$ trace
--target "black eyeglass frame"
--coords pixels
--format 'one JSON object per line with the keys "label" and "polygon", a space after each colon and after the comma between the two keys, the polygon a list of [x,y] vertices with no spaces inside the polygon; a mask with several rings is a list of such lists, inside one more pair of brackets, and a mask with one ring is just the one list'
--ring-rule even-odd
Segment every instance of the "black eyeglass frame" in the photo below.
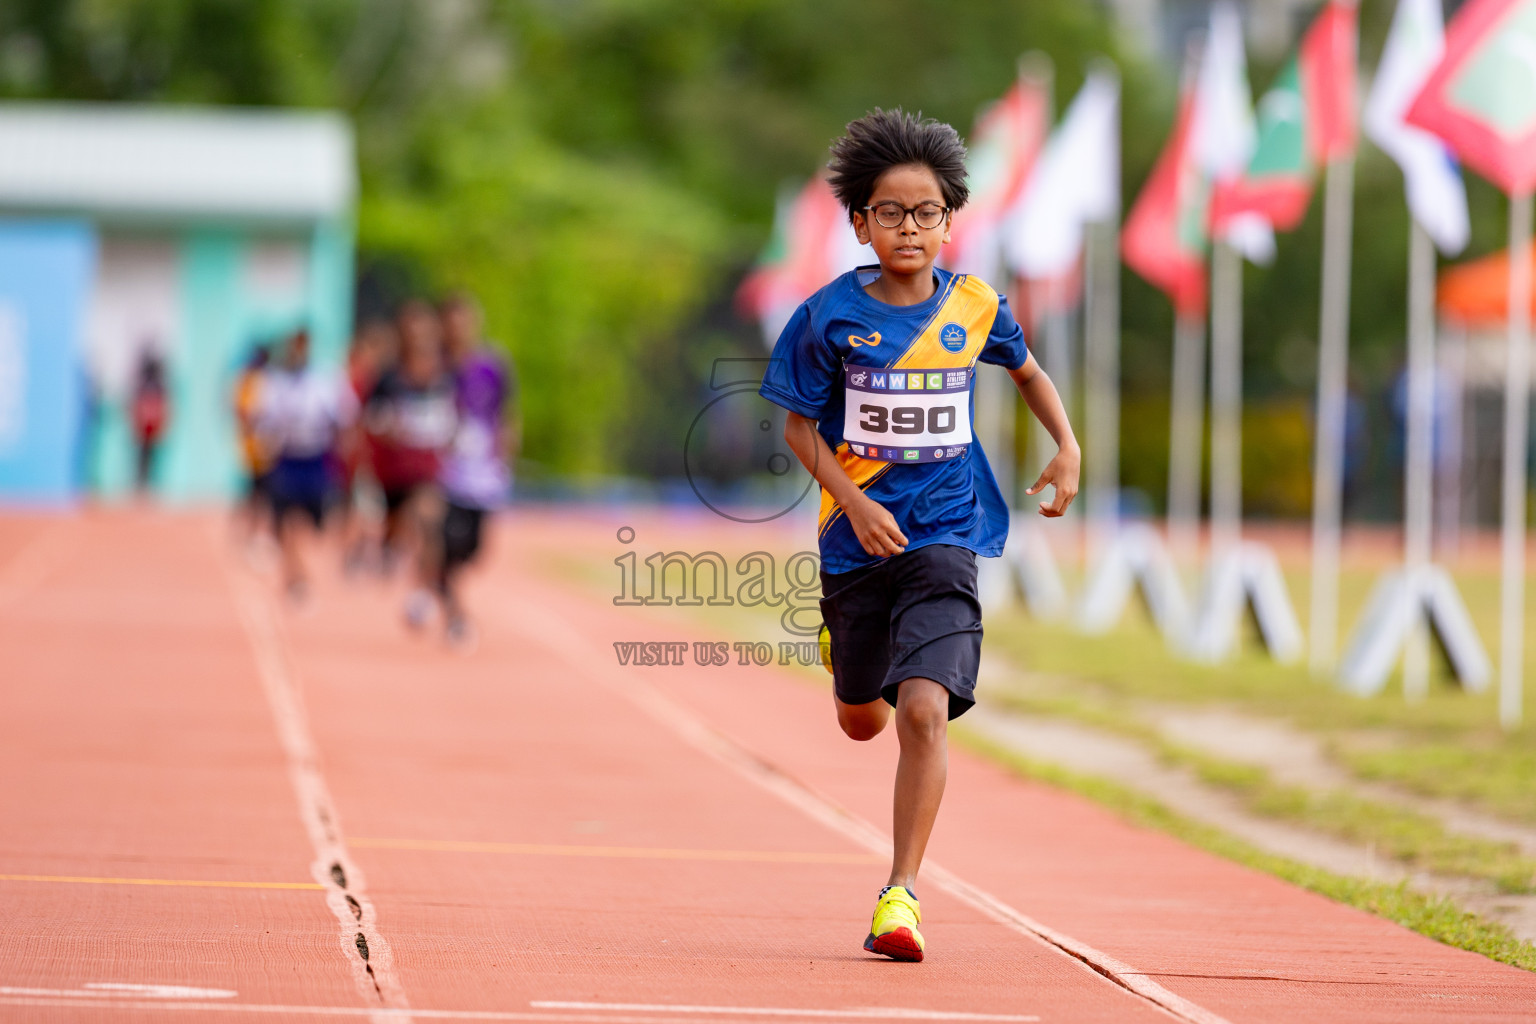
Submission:
{"label": "black eyeglass frame", "polygon": [[[926,202],[911,208],[907,208],[893,201],[887,201],[863,207],[861,211],[872,217],[876,224],[888,230],[899,229],[910,214],[915,226],[921,230],[936,230],[943,225],[945,218],[951,212],[951,208]],[[902,210],[902,218],[892,225],[883,224],[873,211],[885,206],[897,207]],[[924,226],[918,219],[918,210],[938,208],[940,215],[939,220],[931,226]]]}

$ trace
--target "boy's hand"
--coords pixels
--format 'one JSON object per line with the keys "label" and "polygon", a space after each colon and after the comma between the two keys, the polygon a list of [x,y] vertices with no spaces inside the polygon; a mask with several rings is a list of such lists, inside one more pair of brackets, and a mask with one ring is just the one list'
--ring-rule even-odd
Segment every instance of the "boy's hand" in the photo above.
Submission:
{"label": "boy's hand", "polygon": [[1055,486],[1054,500],[1050,502],[1040,502],[1040,514],[1046,517],[1061,517],[1078,493],[1081,454],[1078,448],[1073,446],[1060,449],[1032,486],[1026,490],[1026,494],[1035,495],[1048,485]]}
{"label": "boy's hand", "polygon": [[880,557],[887,557],[904,552],[907,540],[889,511],[872,499],[862,495],[859,500],[843,509],[861,545],[868,554]]}

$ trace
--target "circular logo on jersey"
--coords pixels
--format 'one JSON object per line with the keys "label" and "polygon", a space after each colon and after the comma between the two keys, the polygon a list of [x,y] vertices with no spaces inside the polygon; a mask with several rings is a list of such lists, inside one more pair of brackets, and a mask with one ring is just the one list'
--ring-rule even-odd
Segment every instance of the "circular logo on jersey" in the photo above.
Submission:
{"label": "circular logo on jersey", "polygon": [[966,346],[967,334],[965,329],[957,323],[952,322],[947,324],[941,329],[940,342],[947,351],[958,353]]}

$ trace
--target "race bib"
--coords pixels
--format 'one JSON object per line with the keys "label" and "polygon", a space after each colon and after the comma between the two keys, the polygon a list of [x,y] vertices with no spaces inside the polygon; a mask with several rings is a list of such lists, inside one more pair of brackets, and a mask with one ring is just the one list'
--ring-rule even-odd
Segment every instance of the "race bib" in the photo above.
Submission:
{"label": "race bib", "polygon": [[970,368],[892,370],[845,364],[845,420],[842,432],[853,453],[865,458],[902,463],[940,462],[963,456],[972,439],[970,421]]}

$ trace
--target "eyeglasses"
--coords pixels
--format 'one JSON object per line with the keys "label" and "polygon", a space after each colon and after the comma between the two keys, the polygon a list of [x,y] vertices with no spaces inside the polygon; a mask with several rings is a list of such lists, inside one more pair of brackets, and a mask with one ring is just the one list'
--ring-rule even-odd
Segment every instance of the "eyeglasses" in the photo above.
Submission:
{"label": "eyeglasses", "polygon": [[915,224],[921,229],[930,230],[939,227],[949,210],[947,207],[931,202],[922,203],[914,208],[907,208],[895,202],[884,202],[879,204],[863,207],[864,212],[872,211],[875,222],[882,227],[892,229],[900,227],[904,222],[908,214],[912,215]]}

